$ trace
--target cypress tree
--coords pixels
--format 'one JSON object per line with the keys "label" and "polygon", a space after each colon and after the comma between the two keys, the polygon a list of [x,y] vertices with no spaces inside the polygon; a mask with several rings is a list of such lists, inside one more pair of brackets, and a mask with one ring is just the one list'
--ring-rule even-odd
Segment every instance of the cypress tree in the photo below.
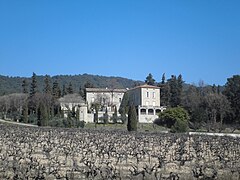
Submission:
{"label": "cypress tree", "polygon": [[128,119],[127,128],[128,131],[137,131],[137,123],[138,123],[137,119],[137,115],[135,107],[132,105],[129,107],[128,115]]}
{"label": "cypress tree", "polygon": [[23,106],[22,114],[23,120],[24,123],[28,123],[28,104],[26,101]]}
{"label": "cypress tree", "polygon": [[103,116],[104,124],[107,124],[108,122],[108,113],[107,106],[105,112]]}
{"label": "cypress tree", "polygon": [[27,94],[28,92],[28,84],[26,79],[24,79],[22,83],[22,92]]}
{"label": "cypress tree", "polygon": [[165,73],[163,73],[161,82],[157,85],[161,88],[160,91],[160,102],[161,106],[167,106],[169,105],[170,93],[169,83],[166,83]]}
{"label": "cypress tree", "polygon": [[48,75],[46,75],[44,81],[45,85],[44,89],[44,93],[49,94],[51,94],[51,90],[50,81],[50,76]]}
{"label": "cypress tree", "polygon": [[94,119],[95,126],[96,128],[96,124],[98,123],[98,117],[99,105],[95,104],[94,107],[95,108]]}
{"label": "cypress tree", "polygon": [[119,108],[119,112],[121,115],[121,120],[123,124],[127,121],[126,113],[127,114],[128,114],[129,106],[129,96],[127,92],[126,92],[123,97],[121,104]]}
{"label": "cypress tree", "polygon": [[178,102],[178,84],[177,79],[175,75],[173,75],[172,74],[171,79],[168,80],[168,82],[170,90],[170,96],[169,103],[171,107],[177,107],[179,105]]}
{"label": "cypress tree", "polygon": [[165,84],[165,79],[166,81],[165,74],[166,73],[163,73],[162,78],[161,84]]}
{"label": "cypress tree", "polygon": [[124,114],[125,116],[128,112],[129,106],[129,96],[127,91],[123,96],[123,98],[121,104],[119,108],[119,112],[122,116]]}
{"label": "cypress tree", "polygon": [[114,109],[114,113],[112,119],[114,124],[118,123],[117,122],[117,117],[118,119],[117,114],[117,107],[115,105]]}
{"label": "cypress tree", "polygon": [[38,126],[47,126],[48,124],[48,116],[47,109],[44,104],[43,102],[40,102],[37,113],[38,124],[37,122]]}
{"label": "cypress tree", "polygon": [[160,91],[161,89],[160,94],[160,100],[161,106],[167,106],[169,105],[170,95],[170,88],[169,83],[164,83],[166,84],[161,84],[160,87],[161,88]]}
{"label": "cypress tree", "polygon": [[76,120],[78,120],[79,122],[80,118],[80,109],[81,108],[77,107],[76,114]]}
{"label": "cypress tree", "polygon": [[32,97],[36,94],[37,90],[37,85],[36,74],[33,72],[31,85],[30,90],[30,97]]}

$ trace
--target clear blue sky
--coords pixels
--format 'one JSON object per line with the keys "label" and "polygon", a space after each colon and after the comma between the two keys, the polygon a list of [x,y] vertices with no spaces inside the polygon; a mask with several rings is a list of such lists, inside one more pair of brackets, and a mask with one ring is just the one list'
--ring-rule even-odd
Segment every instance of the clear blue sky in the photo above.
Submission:
{"label": "clear blue sky", "polygon": [[74,0],[0,0],[0,75],[31,77],[33,71],[38,75],[79,74],[84,73],[111,76],[120,76],[143,81],[150,71],[156,80],[160,81],[162,74],[166,73],[167,79],[173,74],[177,75],[181,73],[187,83],[197,83],[201,80],[208,84],[225,84],[227,78],[240,73],[240,0],[235,0]]}

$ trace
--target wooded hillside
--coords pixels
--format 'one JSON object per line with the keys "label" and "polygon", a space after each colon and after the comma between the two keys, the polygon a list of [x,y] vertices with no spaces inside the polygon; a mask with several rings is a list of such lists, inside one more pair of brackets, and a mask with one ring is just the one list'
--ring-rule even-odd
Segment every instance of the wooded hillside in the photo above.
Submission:
{"label": "wooded hillside", "polygon": [[[67,85],[71,82],[74,92],[78,92],[80,87],[82,87],[83,89],[84,84],[89,83],[96,87],[106,88],[104,87],[113,88],[130,88],[139,83],[141,83],[140,81],[136,81],[125,78],[119,77],[110,77],[95,75],[84,74],[80,75],[59,75],[50,77],[51,84],[52,83],[57,80],[60,87],[64,85],[68,86]],[[31,77],[27,78],[23,77],[12,77],[4,76],[0,75],[0,96],[2,95],[14,93],[18,93],[22,92],[22,84],[24,79],[26,80],[29,85],[31,81]],[[42,91],[44,87],[44,80],[45,76],[37,76],[37,85],[39,89],[39,91]]]}

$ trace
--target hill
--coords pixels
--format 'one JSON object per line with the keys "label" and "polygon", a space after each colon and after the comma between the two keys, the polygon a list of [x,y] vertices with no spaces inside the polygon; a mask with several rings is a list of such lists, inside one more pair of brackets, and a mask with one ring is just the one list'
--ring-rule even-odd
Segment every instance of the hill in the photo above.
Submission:
{"label": "hill", "polygon": [[[119,77],[109,77],[96,75],[84,74],[82,74],[77,75],[59,75],[50,77],[51,83],[55,81],[57,81],[61,87],[64,85],[68,86],[68,85],[71,81],[74,90],[75,92],[79,92],[79,87],[83,88],[85,83],[89,82],[90,83],[95,87],[104,88],[106,87],[111,88],[130,88],[137,84],[142,83],[144,82],[139,81],[135,81],[130,79]],[[30,88],[31,78],[19,77],[14,77],[4,76],[0,75],[0,96],[2,95],[14,93],[18,93],[22,92],[22,82],[25,78],[26,79]],[[44,80],[45,76],[37,76],[37,80],[38,90],[42,91],[44,87]]]}

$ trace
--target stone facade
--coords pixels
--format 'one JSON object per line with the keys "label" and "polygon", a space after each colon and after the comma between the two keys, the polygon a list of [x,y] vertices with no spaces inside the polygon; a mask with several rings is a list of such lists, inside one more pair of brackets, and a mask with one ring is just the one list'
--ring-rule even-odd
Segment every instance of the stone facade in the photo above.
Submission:
{"label": "stone facade", "polygon": [[138,117],[138,121],[141,123],[151,123],[157,118],[159,113],[166,108],[160,106],[160,88],[156,86],[145,85],[141,85],[128,90],[129,89],[119,89],[97,88],[86,88],[86,101],[83,100],[81,96],[77,94],[73,94],[67,95],[59,99],[61,107],[64,112],[64,116],[67,117],[67,111],[70,110],[75,109],[75,113],[78,108],[80,114],[79,115],[80,120],[84,120],[86,122],[93,122],[93,118],[94,116],[95,110],[93,106],[95,104],[99,104],[99,117],[102,117],[106,110],[107,109],[110,118],[113,114],[116,107],[118,111],[122,101],[123,97],[126,92],[128,93],[129,100],[136,108],[137,113]]}
{"label": "stone facade", "polygon": [[101,107],[100,111],[105,111],[105,110],[107,107],[109,112],[114,112],[115,106],[117,109],[118,110],[121,104],[123,97],[123,96],[126,91],[126,89],[117,89],[99,88],[86,88],[86,101],[90,110],[92,109],[92,105],[95,103],[99,104]]}
{"label": "stone facade", "polygon": [[129,90],[128,91],[129,96],[129,100],[136,108],[138,117],[138,121],[141,123],[152,123],[157,117],[158,119],[158,113],[159,113],[165,109],[166,108],[161,107],[160,104],[160,87],[147,85],[146,84],[144,85],[138,86]]}
{"label": "stone facade", "polygon": [[76,113],[78,109],[79,111],[79,120],[82,121],[88,122],[92,122],[88,117],[87,110],[87,106],[85,102],[81,96],[77,94],[69,94],[59,99],[59,101],[61,109],[63,112],[64,117],[67,118],[68,114],[68,111],[72,111],[74,108],[74,110]]}

